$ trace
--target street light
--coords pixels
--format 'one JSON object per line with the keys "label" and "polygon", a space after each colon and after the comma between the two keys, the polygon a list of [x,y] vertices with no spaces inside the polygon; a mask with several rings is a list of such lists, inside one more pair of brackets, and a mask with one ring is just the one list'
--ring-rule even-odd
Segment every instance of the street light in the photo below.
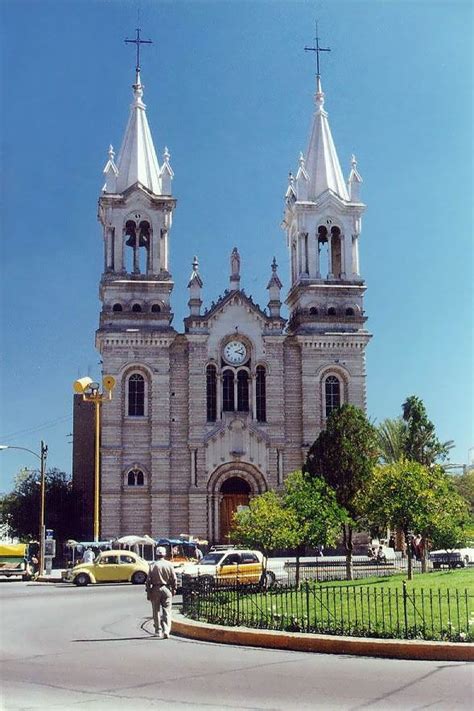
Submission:
{"label": "street light", "polygon": [[100,489],[100,443],[101,407],[103,400],[112,400],[112,392],[116,383],[114,376],[106,375],[102,379],[103,392],[100,392],[100,384],[94,381],[89,377],[84,377],[74,381],[73,388],[75,392],[82,395],[84,401],[94,403],[95,413],[95,462],[94,485],[94,509],[93,532],[94,541],[99,541],[99,511]]}
{"label": "street light", "polygon": [[40,525],[39,530],[40,546],[39,569],[39,574],[44,575],[45,541],[45,474],[46,460],[48,449],[43,440],[41,440],[40,449],[40,454],[37,453],[30,449],[24,447],[11,445],[0,445],[0,450],[13,449],[25,451],[40,459]]}

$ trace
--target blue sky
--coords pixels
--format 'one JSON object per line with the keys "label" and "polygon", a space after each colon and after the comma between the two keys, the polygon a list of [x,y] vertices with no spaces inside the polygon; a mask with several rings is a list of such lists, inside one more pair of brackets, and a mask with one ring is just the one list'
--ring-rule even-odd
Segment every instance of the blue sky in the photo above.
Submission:
{"label": "blue sky", "polygon": [[[173,296],[176,329],[182,328],[192,256],[198,254],[207,304],[226,289],[230,250],[238,245],[242,259],[242,286],[265,306],[271,259],[276,256],[285,291],[288,287],[288,258],[281,223],[288,171],[296,169],[299,150],[305,151],[313,108],[315,58],[302,48],[313,41],[315,17],[319,17],[321,42],[333,51],[322,56],[322,77],[331,128],[345,175],[354,151],[364,180],[362,197],[367,206],[360,247],[361,270],[368,286],[365,305],[373,338],[367,354],[369,416],[376,421],[399,415],[404,398],[415,393],[422,398],[442,440],[455,439],[452,461],[465,462],[473,444],[473,184],[472,3],[468,0],[271,2],[140,1],[142,36],[155,42],[142,51],[142,75],[150,125],[159,156],[167,144],[175,174],[174,193],[178,200],[171,237],[171,268],[176,284]],[[103,263],[101,231],[95,215],[109,143],[119,148],[128,115],[134,71],[134,51],[122,41],[135,35],[138,2],[123,0],[1,0],[2,199],[1,204],[1,443],[38,449],[41,438],[49,445],[48,465],[71,471],[72,382],[80,375],[100,376],[100,365],[93,339],[99,316],[98,285]],[[17,470],[37,464],[32,456],[14,450],[0,453],[0,490],[7,491]]]}

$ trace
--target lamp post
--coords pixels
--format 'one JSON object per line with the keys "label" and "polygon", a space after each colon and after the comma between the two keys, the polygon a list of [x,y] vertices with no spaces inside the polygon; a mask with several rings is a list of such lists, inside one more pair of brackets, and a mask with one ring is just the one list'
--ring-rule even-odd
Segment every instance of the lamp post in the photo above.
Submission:
{"label": "lamp post", "polygon": [[39,532],[40,546],[39,569],[39,574],[43,576],[44,572],[45,526],[45,474],[46,460],[48,449],[47,445],[41,439],[40,450],[40,454],[37,453],[30,449],[24,447],[11,445],[0,445],[0,450],[14,449],[28,452],[40,460],[40,521]]}
{"label": "lamp post", "polygon": [[102,382],[104,391],[100,392],[100,384],[94,381],[89,377],[84,377],[79,379],[74,382],[73,387],[75,392],[82,395],[84,401],[93,403],[95,415],[95,451],[94,482],[94,502],[93,525],[93,535],[94,541],[99,541],[100,495],[100,440],[101,418],[101,406],[104,400],[112,400],[112,391],[115,386],[115,379],[111,376],[105,375]]}

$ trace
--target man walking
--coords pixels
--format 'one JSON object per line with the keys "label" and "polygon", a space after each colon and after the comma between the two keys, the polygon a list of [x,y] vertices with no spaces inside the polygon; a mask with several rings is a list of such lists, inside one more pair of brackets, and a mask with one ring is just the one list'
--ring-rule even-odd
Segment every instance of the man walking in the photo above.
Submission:
{"label": "man walking", "polygon": [[171,626],[172,599],[177,587],[177,580],[173,565],[169,561],[165,560],[166,550],[164,547],[157,547],[156,552],[157,560],[150,564],[149,572],[146,583],[147,600],[151,601],[152,606],[154,627],[156,636],[168,639],[170,634]]}

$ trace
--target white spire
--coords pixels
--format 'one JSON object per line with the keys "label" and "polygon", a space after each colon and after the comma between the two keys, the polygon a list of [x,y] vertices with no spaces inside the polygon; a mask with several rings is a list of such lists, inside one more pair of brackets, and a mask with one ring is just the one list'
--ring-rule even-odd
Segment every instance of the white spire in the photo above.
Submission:
{"label": "white spire", "polygon": [[155,194],[161,194],[161,186],[160,169],[145,111],[146,107],[142,100],[143,94],[143,86],[140,79],[140,73],[139,68],[136,73],[136,82],[133,86],[134,97],[126,130],[117,162],[118,173],[116,185],[117,192],[121,193],[131,186],[138,182]]}
{"label": "white spire", "polygon": [[304,166],[309,179],[308,192],[308,199],[315,200],[328,189],[332,191],[345,200],[350,200],[343,176],[328,122],[328,115],[324,108],[324,94],[321,87],[320,77],[317,76],[317,91],[315,97],[316,108]]}

